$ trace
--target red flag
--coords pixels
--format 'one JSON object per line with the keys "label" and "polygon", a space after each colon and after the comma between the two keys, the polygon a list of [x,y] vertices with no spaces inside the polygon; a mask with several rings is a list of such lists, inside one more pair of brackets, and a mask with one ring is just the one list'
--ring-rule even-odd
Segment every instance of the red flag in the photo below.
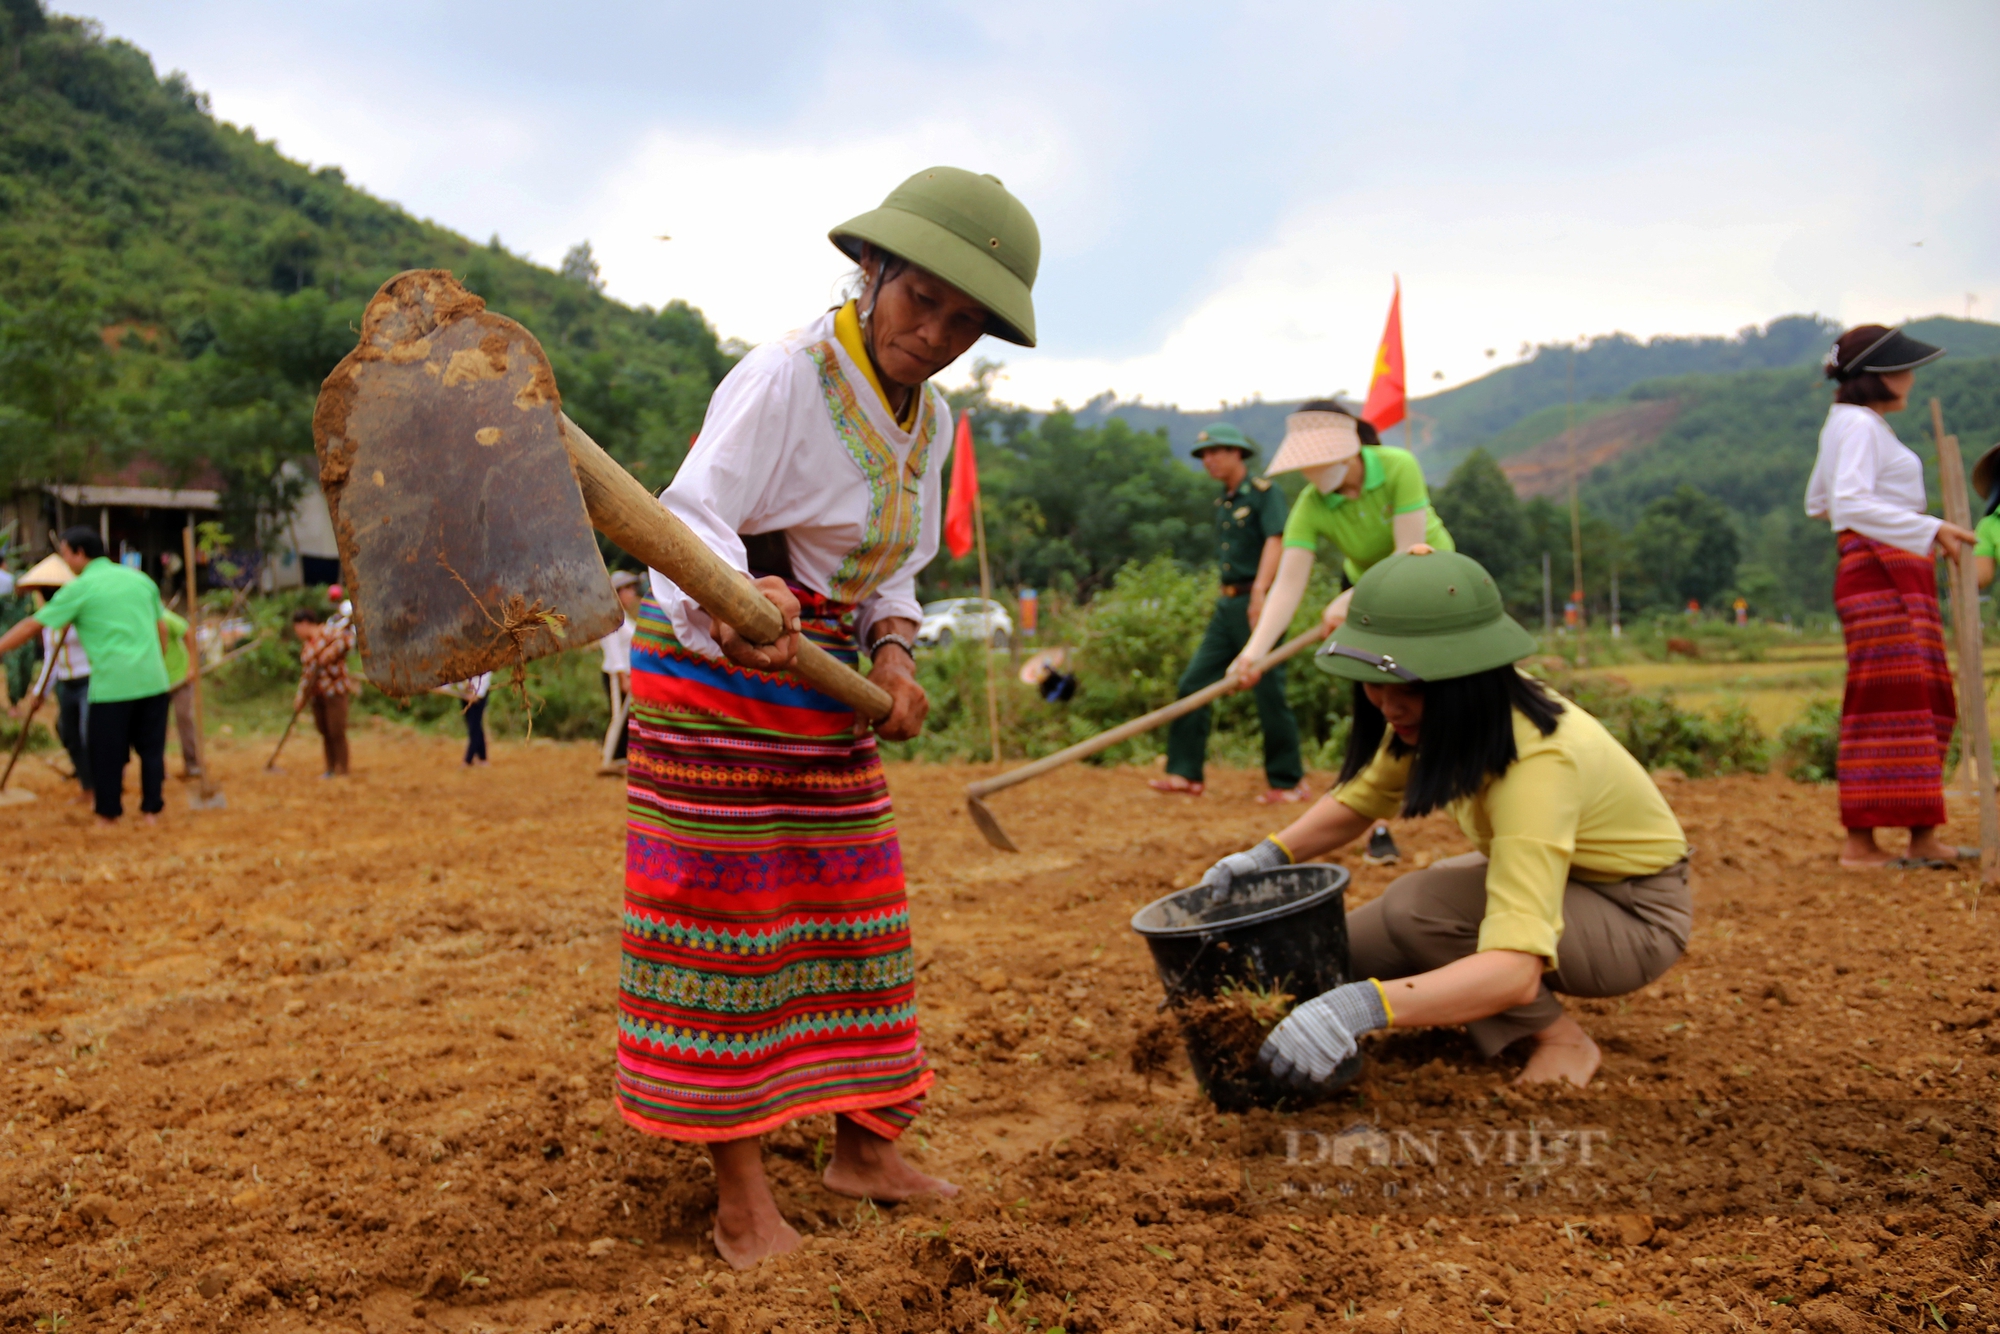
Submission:
{"label": "red flag", "polygon": [[978,476],[969,411],[958,417],[953,453],[951,484],[943,530],[945,541],[954,558],[963,558],[974,546],[974,517],[979,498]]}
{"label": "red flag", "polygon": [[1382,433],[1403,420],[1406,414],[1406,380],[1400,320],[1400,283],[1398,277],[1386,325],[1374,367],[1367,399],[1361,417]]}

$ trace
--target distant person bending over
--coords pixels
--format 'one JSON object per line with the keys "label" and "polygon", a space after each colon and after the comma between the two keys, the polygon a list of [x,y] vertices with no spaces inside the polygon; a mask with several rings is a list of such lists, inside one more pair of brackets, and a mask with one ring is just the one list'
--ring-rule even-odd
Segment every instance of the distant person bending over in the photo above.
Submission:
{"label": "distant person bending over", "polygon": [[[1354,584],[1381,560],[1425,542],[1433,550],[1454,551],[1454,542],[1431,503],[1420,465],[1409,451],[1381,444],[1376,430],[1335,399],[1309,401],[1288,417],[1286,437],[1268,472],[1299,471],[1308,483],[1295,500],[1283,530],[1283,549],[1273,586],[1251,635],[1228,672],[1248,686],[1259,681],[1253,665],[1282,641],[1303,599],[1322,538],[1336,550],[1348,589],[1334,598],[1322,612],[1322,623],[1332,630],[1344,621]],[[1366,859],[1379,864],[1395,863],[1401,857],[1384,822],[1370,830]]]}
{"label": "distant person bending over", "polygon": [[169,680],[169,698],[183,762],[183,780],[198,777],[202,774],[201,742],[196,725],[193,694],[192,655],[199,651],[194,634],[187,620],[171,610],[163,610],[162,617],[164,658]]}
{"label": "distant person bending over", "polygon": [[301,607],[293,612],[292,629],[301,646],[301,679],[295,698],[295,708],[308,703],[322,739],[325,769],[321,777],[328,779],[350,773],[350,759],[347,726],[351,696],[359,692],[345,665],[355,643],[354,632],[344,623],[326,624],[320,612]]}
{"label": "distant person bending over", "polygon": [[[1249,637],[1277,570],[1285,513],[1282,495],[1267,478],[1249,478],[1247,466],[1256,448],[1234,425],[1219,423],[1201,432],[1192,452],[1224,490],[1215,500],[1214,516],[1221,589],[1200,643],[1177,683],[1182,698],[1218,682]],[[1267,804],[1297,802],[1308,798],[1297,721],[1286,698],[1282,666],[1257,685],[1255,697],[1263,739],[1263,757],[1267,788],[1257,799]],[[1168,733],[1166,776],[1150,783],[1155,790],[1201,796],[1212,711],[1205,706],[1175,721]]]}
{"label": "distant person bending over", "polygon": [[637,628],[634,618],[642,598],[640,575],[622,569],[612,574],[612,585],[625,614],[622,625],[598,642],[611,713],[605,743],[604,763],[598,772],[608,776],[622,771],[628,754],[631,677],[631,652]]}
{"label": "distant person bending over", "polygon": [[[44,627],[40,634],[43,663],[34,692],[54,696],[57,708],[57,735],[69,757],[80,788],[78,800],[88,804],[94,799],[88,750],[88,696],[91,668],[80,637],[72,626],[67,634]],[[37,609],[46,603],[47,597],[77,576],[59,554],[46,558],[19,578],[17,588],[32,593]],[[17,715],[25,717],[26,699],[17,706]]]}
{"label": "distant person bending over", "polygon": [[487,672],[457,683],[435,687],[433,691],[459,700],[463,704],[461,715],[467,731],[467,745],[463,762],[467,768],[488,763],[487,745],[483,722],[490,691],[492,673]]}
{"label": "distant person bending over", "polygon": [[135,749],[140,760],[142,818],[151,825],[163,808],[164,754],[169,708],[164,648],[167,635],[158,588],[148,576],[107,559],[98,531],[80,526],[69,529],[59,538],[58,553],[76,577],[58,589],[44,606],[0,636],[0,658],[39,631],[72,625],[91,661],[87,739],[95,808],[100,823],[109,826],[122,817],[122,778],[127,761]]}
{"label": "distant person bending over", "polygon": [[[1805,497],[1805,512],[1835,530],[1839,555],[1833,596],[1846,641],[1847,669],[1837,758],[1841,819],[1848,832],[1839,862],[1848,869],[1946,867],[1978,853],[1944,844],[1935,833],[1944,820],[1943,763],[1957,714],[1937,600],[1934,552],[1954,558],[1975,533],[1928,514],[1922,462],[1892,431],[1883,417],[1907,407],[1916,368],[1944,356],[1944,351],[1881,325],[1863,325],[1844,333],[1824,361],[1825,373],[1837,386]],[[1904,856],[1878,846],[1874,832],[1880,827],[1908,827],[1910,843]]]}
{"label": "distant person bending over", "polygon": [[1600,1051],[1554,996],[1614,997],[1630,993],[1659,977],[1683,954],[1693,923],[1685,838],[1676,818],[1645,770],[1595,718],[1518,671],[1515,663],[1535,649],[1534,639],[1505,613],[1492,577],[1469,557],[1421,548],[1380,562],[1355,586],[1351,615],[1314,659],[1320,669],[1355,682],[1354,723],[1339,786],[1285,830],[1212,866],[1204,882],[1226,887],[1235,877],[1321,856],[1361,836],[1376,818],[1448,810],[1478,850],[1400,877],[1379,897],[1346,916],[1355,981],[1306,1001],[1275,1029],[1263,1053],[1277,1075],[1323,1080],[1372,1030],[1462,1024],[1488,1057],[1525,1037],[1534,1043],[1520,1080],[1588,1083],[1600,1063]]}

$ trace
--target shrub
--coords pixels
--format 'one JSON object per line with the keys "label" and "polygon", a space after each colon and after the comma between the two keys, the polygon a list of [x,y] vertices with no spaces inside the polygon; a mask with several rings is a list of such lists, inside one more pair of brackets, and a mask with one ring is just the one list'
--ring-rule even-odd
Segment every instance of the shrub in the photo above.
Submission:
{"label": "shrub", "polygon": [[1760,728],[1742,705],[1733,703],[1718,719],[1679,708],[1671,692],[1642,696],[1621,685],[1574,678],[1552,682],[1560,691],[1598,719],[1648,769],[1674,768],[1691,777],[1740,772],[1764,772],[1768,765],[1770,747]]}
{"label": "shrub", "polygon": [[1782,730],[1779,737],[1780,751],[1785,760],[1787,776],[1795,781],[1813,783],[1837,782],[1837,760],[1840,714],[1839,702],[1821,698],[1810,703],[1802,717]]}

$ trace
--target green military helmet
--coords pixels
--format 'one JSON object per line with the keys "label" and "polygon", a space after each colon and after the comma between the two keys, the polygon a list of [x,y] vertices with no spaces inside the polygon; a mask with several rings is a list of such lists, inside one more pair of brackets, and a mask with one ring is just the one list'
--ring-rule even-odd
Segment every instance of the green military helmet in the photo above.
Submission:
{"label": "green military helmet", "polygon": [[1031,214],[995,177],[939,165],[914,174],[890,193],[881,206],[833,228],[828,237],[844,253],[859,262],[864,241],[918,266],[983,304],[992,318],[992,335],[1029,348],[1037,344],[1031,290],[1039,269],[1040,235]]}
{"label": "green military helmet", "polygon": [[1471,675],[1520,660],[1535,650],[1535,639],[1506,613],[1495,581],[1477,561],[1456,552],[1426,550],[1393,555],[1371,568],[1355,586],[1346,621],[1315,656],[1315,665],[1329,674],[1366,683],[1438,681]]}
{"label": "green military helmet", "polygon": [[1197,458],[1212,448],[1232,448],[1238,450],[1246,461],[1257,456],[1257,447],[1234,425],[1227,423],[1218,423],[1200,431],[1190,453]]}

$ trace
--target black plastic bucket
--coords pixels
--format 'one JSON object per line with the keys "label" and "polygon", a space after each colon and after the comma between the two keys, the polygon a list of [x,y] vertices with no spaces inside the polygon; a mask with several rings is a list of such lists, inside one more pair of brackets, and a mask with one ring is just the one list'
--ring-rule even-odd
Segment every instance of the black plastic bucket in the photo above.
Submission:
{"label": "black plastic bucket", "polygon": [[[1200,884],[1156,900],[1134,915],[1131,925],[1147,942],[1171,1007],[1193,998],[1214,998],[1227,986],[1282,990],[1304,1001],[1351,980],[1344,896],[1350,877],[1346,868],[1319,862],[1237,876],[1224,892]],[[1220,1111],[1312,1103],[1345,1087],[1360,1073],[1359,1054],[1344,1062],[1325,1082],[1304,1087],[1277,1082],[1259,1067],[1241,1075],[1242,1058],[1220,1060],[1197,1030],[1182,1026],[1195,1076]]]}

